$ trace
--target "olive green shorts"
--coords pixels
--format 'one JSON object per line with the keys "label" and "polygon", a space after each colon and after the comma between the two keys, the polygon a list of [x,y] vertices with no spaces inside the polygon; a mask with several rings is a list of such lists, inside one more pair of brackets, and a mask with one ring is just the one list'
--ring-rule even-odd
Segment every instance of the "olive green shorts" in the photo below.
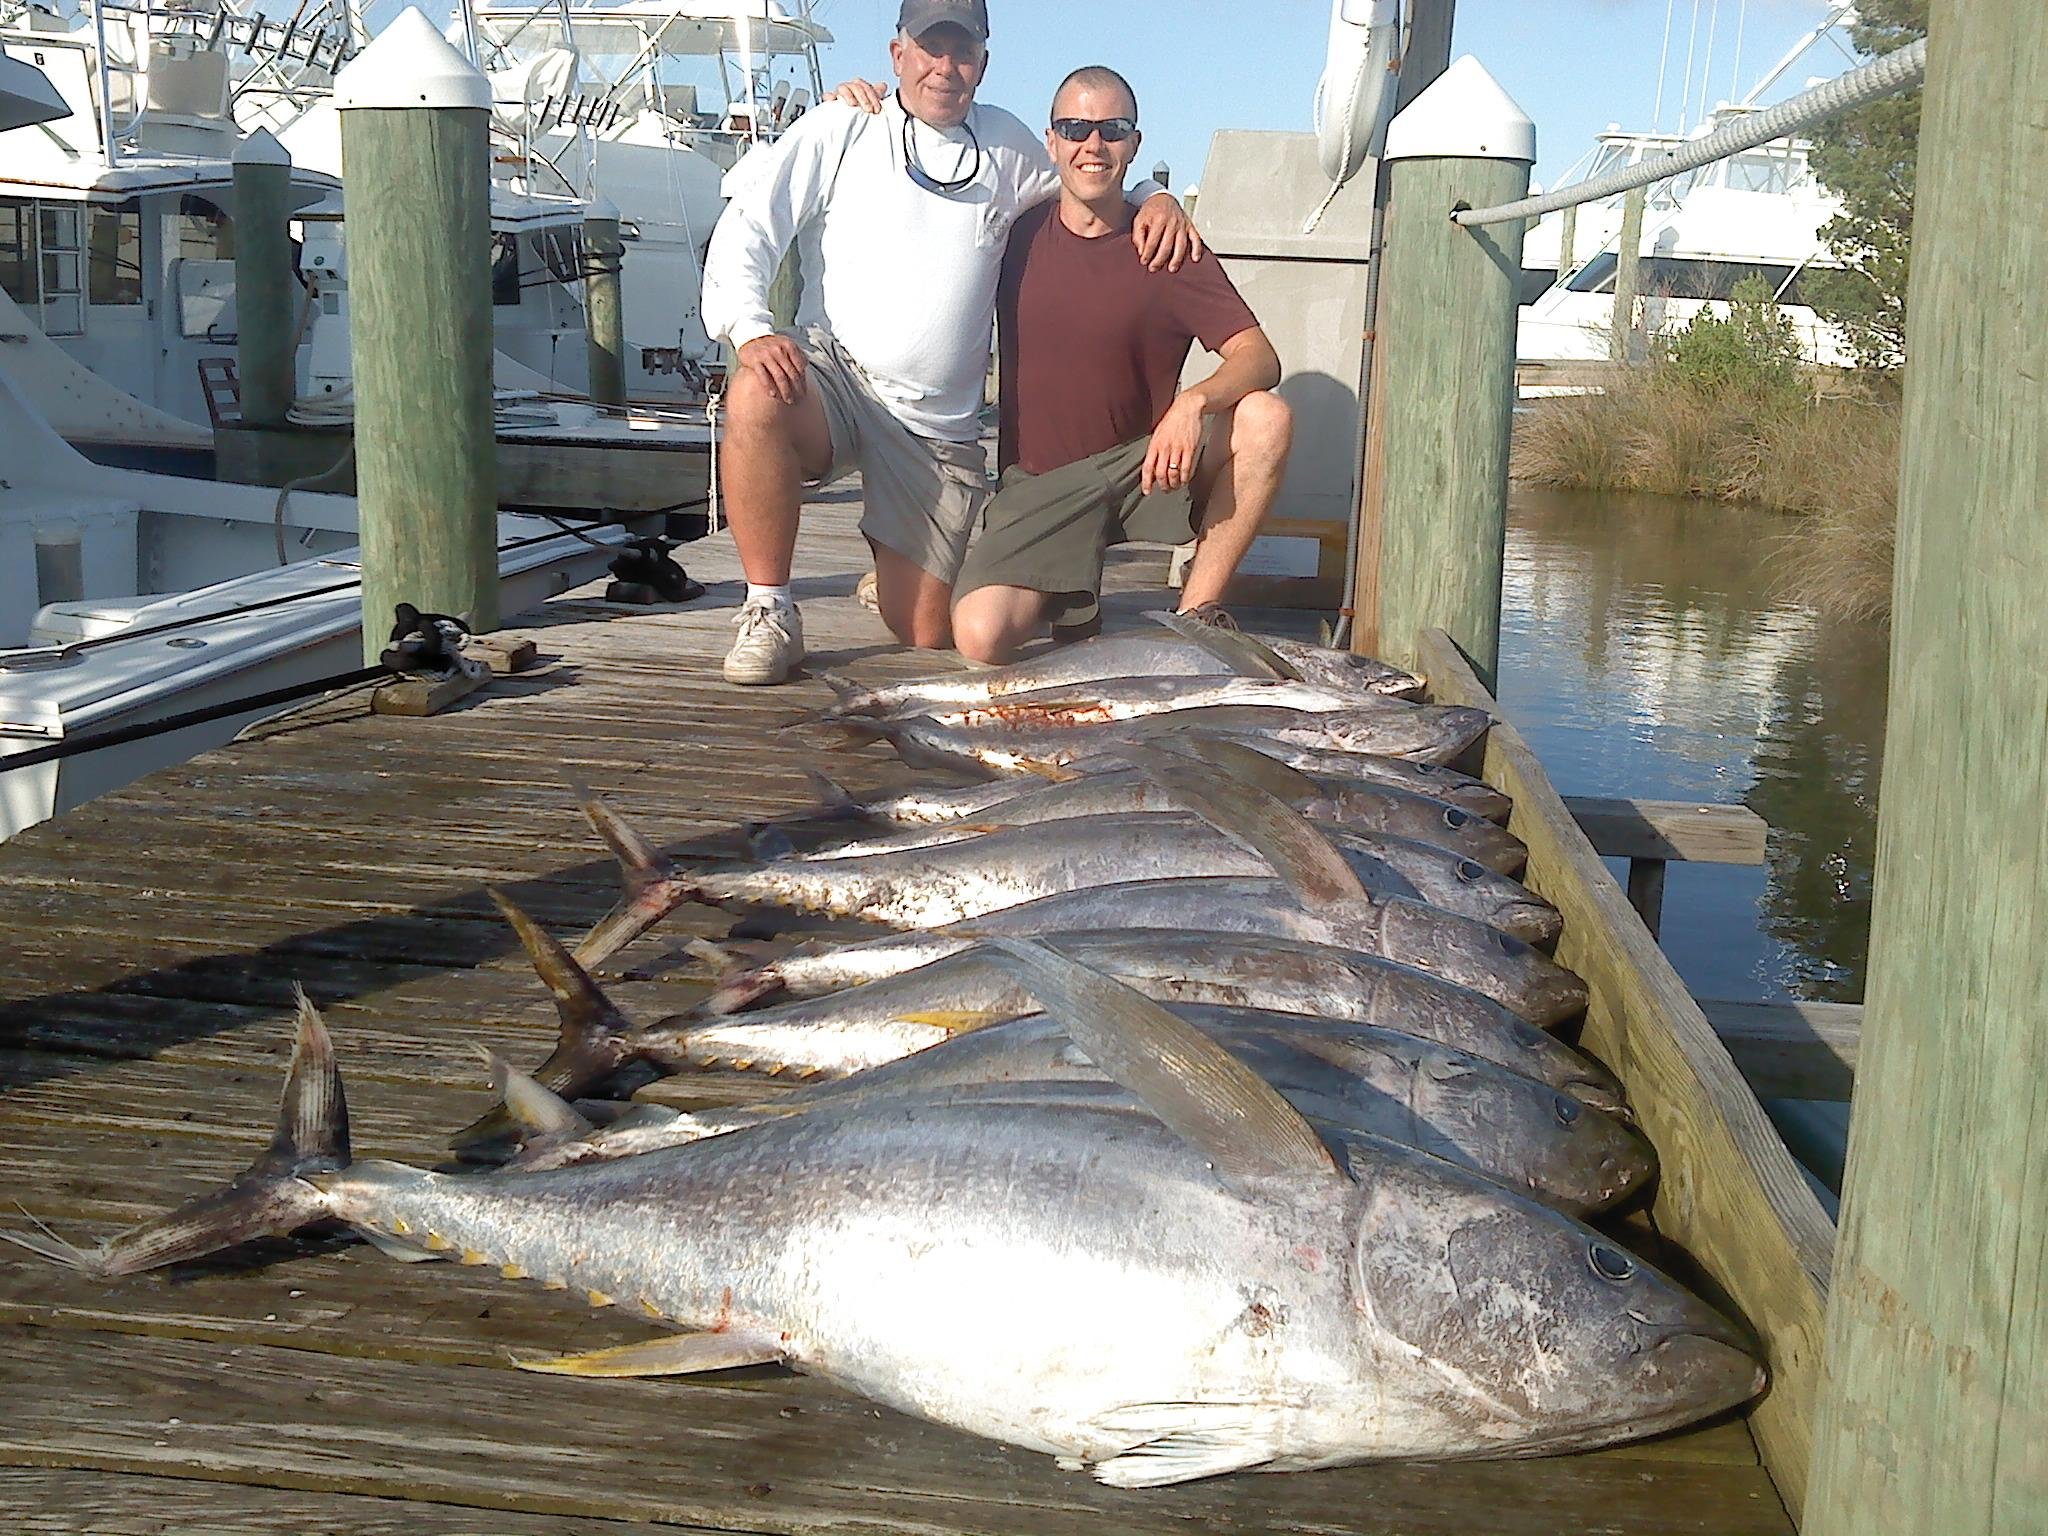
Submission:
{"label": "olive green shorts", "polygon": [[1041,592],[1049,597],[1047,616],[1058,630],[1089,626],[1096,617],[1106,552],[1111,546],[1135,542],[1186,543],[1198,531],[1189,487],[1145,493],[1140,488],[1149,435],[1034,477],[1013,467],[1003,474],[993,498],[987,505],[954,587],[956,598],[983,586],[1006,586]]}

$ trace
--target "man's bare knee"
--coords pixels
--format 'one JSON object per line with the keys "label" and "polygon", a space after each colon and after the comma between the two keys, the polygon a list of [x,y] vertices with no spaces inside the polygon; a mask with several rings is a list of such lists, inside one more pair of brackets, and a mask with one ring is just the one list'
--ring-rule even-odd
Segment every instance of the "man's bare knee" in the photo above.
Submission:
{"label": "man's bare knee", "polygon": [[1285,400],[1268,390],[1249,394],[1239,401],[1233,412],[1231,439],[1232,454],[1270,460],[1284,456],[1290,449],[1293,433],[1293,411]]}
{"label": "man's bare knee", "polygon": [[980,614],[956,609],[953,619],[953,643],[961,654],[971,660],[986,664],[1002,664],[1012,660],[1022,640],[999,616]]}

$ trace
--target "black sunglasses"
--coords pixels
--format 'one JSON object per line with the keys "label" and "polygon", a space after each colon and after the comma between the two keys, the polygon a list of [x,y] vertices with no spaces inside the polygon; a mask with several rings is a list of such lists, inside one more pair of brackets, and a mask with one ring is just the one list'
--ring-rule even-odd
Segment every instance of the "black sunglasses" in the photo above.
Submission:
{"label": "black sunglasses", "polygon": [[1137,132],[1137,122],[1128,116],[1099,120],[1076,118],[1054,118],[1051,123],[1051,130],[1064,140],[1074,143],[1084,143],[1094,134],[1099,131],[1105,143],[1120,143]]}

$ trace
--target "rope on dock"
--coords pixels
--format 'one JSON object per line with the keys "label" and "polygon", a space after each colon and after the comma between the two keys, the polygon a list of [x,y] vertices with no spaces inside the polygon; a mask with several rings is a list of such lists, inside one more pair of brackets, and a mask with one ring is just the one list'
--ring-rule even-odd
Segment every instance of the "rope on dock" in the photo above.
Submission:
{"label": "rope on dock", "polygon": [[1918,86],[1926,72],[1926,39],[1918,41],[1663,156],[1549,193],[1483,209],[1459,211],[1451,215],[1456,223],[1469,227],[1533,218],[1558,210],[1611,197],[1682,173],[1803,130],[1840,113]]}

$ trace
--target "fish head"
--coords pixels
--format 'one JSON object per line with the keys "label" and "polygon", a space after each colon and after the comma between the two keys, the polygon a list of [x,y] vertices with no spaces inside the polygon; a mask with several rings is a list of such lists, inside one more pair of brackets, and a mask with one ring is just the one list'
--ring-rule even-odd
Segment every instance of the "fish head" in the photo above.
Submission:
{"label": "fish head", "polygon": [[1555,1085],[1588,1106],[1606,1113],[1627,1116],[1626,1091],[1617,1077],[1601,1063],[1561,1041],[1551,1034],[1503,1009],[1500,1013],[1502,1035],[1518,1054],[1510,1064],[1526,1075]]}
{"label": "fish head", "polygon": [[1416,952],[1431,957],[1430,969],[1498,999],[1523,1018],[1541,1027],[1552,1028],[1583,1013],[1589,998],[1585,982],[1521,938],[1490,925],[1445,923],[1441,915],[1387,902],[1389,922],[1401,923]]}
{"label": "fish head", "polygon": [[1741,1328],[1619,1244],[1583,1224],[1463,1173],[1382,1158],[1363,1177],[1352,1265],[1353,1305],[1368,1346],[1425,1363],[1430,1406],[1456,1423],[1475,1447],[1517,1453],[1591,1446],[1660,1431],[1734,1407],[1762,1391],[1766,1377],[1756,1346]]}
{"label": "fish head", "polygon": [[[1657,1169],[1654,1151],[1647,1139],[1631,1125],[1592,1107],[1572,1092],[1450,1049],[1409,1048],[1412,1076],[1406,1103],[1419,1125],[1440,1133],[1463,1150],[1456,1161],[1472,1157],[1519,1191],[1573,1212],[1593,1212],[1619,1204],[1648,1184]],[[1453,1155],[1423,1139],[1415,1143],[1441,1155]]]}
{"label": "fish head", "polygon": [[1527,865],[1527,847],[1520,839],[1478,813],[1447,803],[1440,814],[1445,845],[1454,847],[1464,855],[1503,875],[1518,875]]}
{"label": "fish head", "polygon": [[1456,857],[1451,866],[1451,876],[1462,891],[1468,892],[1486,913],[1486,922],[1510,935],[1531,944],[1552,944],[1562,933],[1562,918],[1558,909],[1515,880],[1500,874],[1470,856]]}

